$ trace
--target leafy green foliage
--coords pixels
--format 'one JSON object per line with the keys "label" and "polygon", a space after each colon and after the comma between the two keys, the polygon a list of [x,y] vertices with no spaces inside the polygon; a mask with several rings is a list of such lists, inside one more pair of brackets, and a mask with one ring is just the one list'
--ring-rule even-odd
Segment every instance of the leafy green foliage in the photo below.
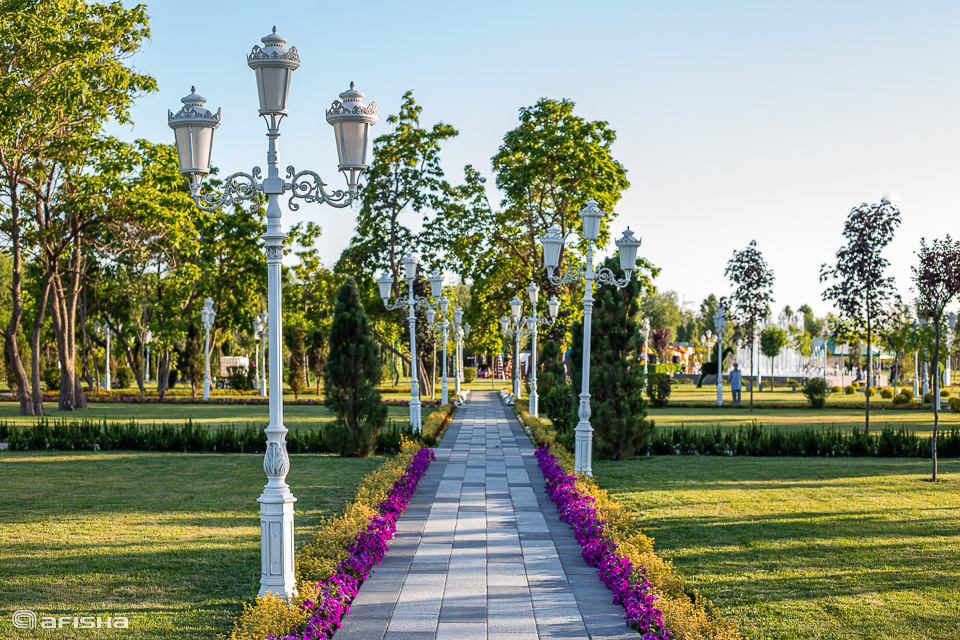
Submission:
{"label": "leafy green foliage", "polygon": [[133,372],[127,365],[118,367],[115,375],[117,380],[118,387],[123,389],[128,388],[133,384],[134,378]]}
{"label": "leafy green foliage", "polygon": [[330,431],[331,444],[344,456],[369,456],[374,443],[386,419],[386,407],[383,405],[378,388],[381,370],[378,350],[372,334],[369,320],[362,306],[356,282],[349,276],[339,290],[329,338],[330,348],[324,372],[325,405],[336,414],[336,420]]}
{"label": "leafy green foliage", "polygon": [[59,390],[61,381],[60,371],[58,367],[48,367],[43,372],[43,379],[47,390],[54,391]]}
{"label": "leafy green foliage", "polygon": [[662,373],[648,374],[647,381],[647,394],[650,400],[651,406],[659,408],[668,406],[672,388],[672,380],[669,375]]}
{"label": "leafy green foliage", "polygon": [[820,409],[824,407],[829,390],[827,379],[820,377],[807,378],[802,390],[803,394],[807,397],[808,402],[812,408]]}
{"label": "leafy green foliage", "polygon": [[306,356],[305,339],[305,331],[303,325],[298,323],[291,326],[287,332],[287,348],[290,354],[287,370],[287,382],[297,399],[305,387]]}
{"label": "leafy green foliage", "polygon": [[571,431],[576,422],[573,418],[576,414],[576,396],[567,381],[563,360],[563,355],[556,341],[548,339],[544,344],[538,359],[542,366],[542,371],[538,373],[539,410],[544,415],[549,418],[559,433],[566,434]]}

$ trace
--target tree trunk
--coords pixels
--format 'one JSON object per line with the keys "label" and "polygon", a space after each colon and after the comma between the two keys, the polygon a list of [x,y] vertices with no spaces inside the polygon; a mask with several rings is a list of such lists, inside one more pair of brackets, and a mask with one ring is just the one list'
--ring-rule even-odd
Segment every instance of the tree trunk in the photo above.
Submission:
{"label": "tree trunk", "polygon": [[938,463],[937,456],[937,447],[939,408],[938,400],[940,379],[939,370],[940,325],[940,318],[938,314],[934,319],[935,325],[935,342],[936,366],[931,397],[933,405],[934,419],[931,448],[932,460],[932,481],[937,482]]}
{"label": "tree trunk", "polygon": [[751,341],[750,350],[751,371],[753,379],[753,382],[750,387],[750,404],[749,411],[753,413],[753,399],[754,387],[757,386],[758,376],[754,366],[755,348],[755,344]]}
{"label": "tree trunk", "polygon": [[161,401],[165,398],[165,394],[168,388],[171,364],[171,355],[169,350],[165,349],[158,358],[157,369],[157,386],[158,396]]}
{"label": "tree trunk", "polygon": [[81,346],[81,356],[83,372],[88,384],[88,389],[92,391],[95,386],[90,371],[88,361],[90,351],[86,328],[86,295],[84,295],[81,311],[81,317],[80,321],[82,341]]}
{"label": "tree trunk", "polygon": [[51,288],[52,292],[49,302],[51,312],[52,326],[56,339],[58,359],[61,367],[61,385],[58,406],[59,411],[71,411],[88,407],[82,384],[78,384],[79,377],[76,372],[76,323],[77,309],[82,280],[83,262],[79,249],[74,248],[70,260],[70,277],[68,287],[65,293],[59,272],[54,272]]}
{"label": "tree trunk", "polygon": [[870,410],[870,391],[872,380],[872,366],[871,349],[872,327],[870,317],[870,311],[868,306],[867,321],[867,353],[866,357],[867,361],[867,387],[865,393],[865,434],[869,434],[870,430],[869,416]]}
{"label": "tree trunk", "polygon": [[[52,274],[47,273],[41,286],[40,296],[37,301],[36,310],[31,336],[31,401],[33,408],[33,415],[40,416],[44,415],[42,400],[41,379],[40,342],[44,324],[46,308],[50,295]],[[61,374],[61,389],[67,383]]]}

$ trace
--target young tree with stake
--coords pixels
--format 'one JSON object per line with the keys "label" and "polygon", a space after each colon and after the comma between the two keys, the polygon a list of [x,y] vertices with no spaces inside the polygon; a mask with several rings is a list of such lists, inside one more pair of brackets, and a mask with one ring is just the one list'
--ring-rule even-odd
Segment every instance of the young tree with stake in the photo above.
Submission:
{"label": "young tree with stake", "polygon": [[[754,366],[754,352],[753,345],[757,335],[758,325],[769,313],[770,305],[773,301],[772,288],[774,275],[760,252],[756,247],[756,241],[752,240],[746,248],[740,251],[735,251],[725,270],[725,274],[730,280],[735,289],[728,300],[721,301],[722,305],[740,326],[751,348],[751,372],[755,371]],[[750,411],[753,411],[753,390],[758,380],[755,374],[750,389]]]}
{"label": "young tree with stake", "polygon": [[[918,311],[920,315],[929,319],[934,328],[934,352],[936,361],[935,370],[939,368],[941,339],[941,327],[947,305],[960,290],[960,242],[953,241],[948,234],[944,240],[934,240],[929,246],[922,237],[918,254],[919,264],[911,268],[918,297]],[[932,438],[932,481],[937,482],[937,444],[939,413],[939,394],[940,376],[934,373],[932,394],[934,415]]]}
{"label": "young tree with stake", "polygon": [[[867,340],[867,387],[872,386],[872,339],[885,309],[891,307],[896,298],[893,278],[883,275],[889,261],[881,255],[883,250],[892,240],[901,220],[900,210],[885,196],[879,204],[862,204],[852,209],[845,223],[843,234],[848,242],[836,252],[836,265],[821,265],[820,281],[832,283],[822,293],[823,300],[835,303],[841,317],[852,330]],[[869,419],[870,397],[867,392],[865,406],[865,431],[869,434]]]}

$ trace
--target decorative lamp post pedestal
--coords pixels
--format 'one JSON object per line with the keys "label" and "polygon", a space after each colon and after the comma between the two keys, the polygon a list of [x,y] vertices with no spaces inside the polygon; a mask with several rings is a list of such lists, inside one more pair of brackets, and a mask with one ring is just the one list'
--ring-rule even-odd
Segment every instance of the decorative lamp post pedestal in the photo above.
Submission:
{"label": "decorative lamp post pedestal", "polygon": [[205,331],[204,366],[203,400],[210,401],[211,393],[211,380],[209,356],[210,356],[210,331],[214,322],[216,313],[213,307],[213,301],[210,297],[206,297],[204,305],[201,311],[201,317],[203,326]]}
{"label": "decorative lamp post pedestal", "polygon": [[727,319],[723,307],[719,306],[717,311],[713,317],[715,327],[717,331],[717,347],[718,351],[717,360],[717,378],[716,382],[717,398],[717,406],[723,406],[723,369],[722,365],[723,355],[723,335]]}
{"label": "decorative lamp post pedestal", "polygon": [[636,255],[640,242],[628,228],[617,242],[621,268],[625,273],[625,278],[618,280],[610,269],[602,268],[595,271],[593,263],[594,244],[599,236],[600,223],[603,213],[595,200],[590,200],[580,212],[582,223],[582,235],[587,244],[587,257],[585,265],[570,266],[559,276],[554,274],[560,263],[561,254],[565,240],[556,226],[550,228],[547,234],[540,239],[543,246],[543,257],[549,281],[558,286],[581,280],[585,283],[583,299],[583,349],[582,382],[578,412],[579,422],[575,429],[575,472],[592,477],[592,438],[593,430],[590,424],[591,411],[589,386],[590,382],[591,331],[594,281],[620,288],[626,287],[636,266]]}
{"label": "decorative lamp post pedestal", "polygon": [[281,177],[278,153],[279,124],[288,113],[287,103],[293,71],[301,65],[296,47],[284,48],[286,41],[274,29],[247,55],[247,63],[256,75],[260,115],[265,119],[267,127],[267,175],[263,179],[260,167],[255,167],[250,174],[239,172],[228,176],[223,183],[223,192],[201,191],[203,180],[210,172],[213,135],[220,122],[220,110],[215,115],[204,107],[206,99],[192,91],[180,101],[185,105],[176,113],[168,112],[168,124],[174,131],[181,173],[188,178],[192,197],[200,210],[215,211],[226,205],[249,206],[250,211],[258,211],[265,195],[267,231],[263,234],[268,274],[268,329],[271,350],[269,356],[269,424],[265,431],[267,439],[264,468],[268,481],[259,500],[262,538],[260,596],[270,592],[282,598],[292,597],[296,592],[293,551],[293,497],[285,481],[289,468],[283,421],[281,282],[282,245],[286,237],[281,226],[280,197],[290,193],[289,208],[294,211],[300,209],[294,200],[299,198],[308,203],[325,203],[338,208],[348,207],[356,195],[359,176],[367,167],[369,129],[378,119],[376,104],[363,105],[363,95],[351,85],[326,111],[326,120],[334,129],[340,169],[346,179],[348,188],[327,193],[326,184],[316,172],[287,167],[285,179]]}

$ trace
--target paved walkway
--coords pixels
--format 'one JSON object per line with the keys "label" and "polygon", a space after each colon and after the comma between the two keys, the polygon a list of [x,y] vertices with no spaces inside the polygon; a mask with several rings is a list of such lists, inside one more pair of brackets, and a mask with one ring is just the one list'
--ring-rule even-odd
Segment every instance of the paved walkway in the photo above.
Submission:
{"label": "paved walkway", "polygon": [[625,626],[620,605],[611,604],[611,592],[600,583],[594,570],[584,562],[570,526],[560,522],[554,504],[547,498],[529,439],[494,392],[472,392],[469,403],[460,409],[436,452],[437,458],[421,481],[414,498],[398,523],[397,533],[383,562],[362,586],[334,640],[522,640],[542,638],[635,638],[639,635]]}

